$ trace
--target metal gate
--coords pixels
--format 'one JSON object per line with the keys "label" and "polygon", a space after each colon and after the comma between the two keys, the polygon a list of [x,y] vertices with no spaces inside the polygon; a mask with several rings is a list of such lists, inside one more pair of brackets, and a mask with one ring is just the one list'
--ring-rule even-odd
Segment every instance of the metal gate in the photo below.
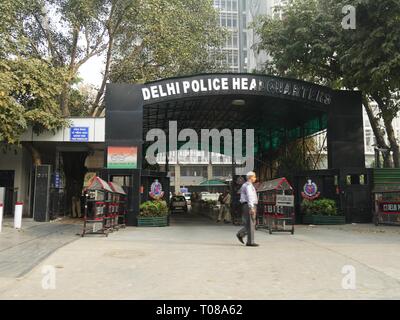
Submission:
{"label": "metal gate", "polygon": [[346,219],[346,222],[350,223],[354,222],[361,223],[368,223],[372,222],[371,194],[369,185],[350,185],[345,187],[343,196],[344,198],[344,211]]}

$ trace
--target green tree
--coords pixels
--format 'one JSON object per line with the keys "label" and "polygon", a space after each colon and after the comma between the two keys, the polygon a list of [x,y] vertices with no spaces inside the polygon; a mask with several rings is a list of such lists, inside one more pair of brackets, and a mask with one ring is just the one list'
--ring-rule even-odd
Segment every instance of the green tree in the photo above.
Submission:
{"label": "green tree", "polygon": [[[400,166],[399,146],[394,134],[392,123],[399,110],[399,103],[396,94],[400,88],[400,31],[400,3],[395,0],[372,1],[364,0],[298,0],[292,2],[284,11],[284,19],[280,20],[267,17],[261,18],[254,26],[261,39],[258,45],[258,50],[266,50],[273,59],[266,64],[265,71],[285,76],[289,76],[320,83],[336,88],[359,89],[364,93],[363,103],[376,138],[378,147],[384,149],[390,148],[393,153],[393,163],[396,167]],[[345,5],[353,5],[356,9],[356,30],[343,29],[342,24],[344,16],[342,10]],[[377,103],[379,110],[378,116],[374,114],[371,105],[371,100]],[[386,167],[391,163],[388,155],[384,155]],[[384,137],[385,130],[389,141],[389,148]],[[384,131],[380,125],[380,119],[384,124]]]}
{"label": "green tree", "polygon": [[120,12],[120,17],[114,25],[106,55],[104,77],[91,111],[92,113],[99,114],[103,109],[102,101],[105,91],[106,81],[137,83],[168,77],[203,72],[208,72],[216,70],[219,63],[220,54],[218,53],[225,33],[217,24],[217,14],[210,0],[197,1],[193,0],[136,0],[133,5],[126,10]]}
{"label": "green tree", "polygon": [[[170,0],[4,0],[0,4],[0,26],[1,116],[5,124],[0,135],[1,141],[16,143],[20,134],[31,124],[39,130],[54,130],[65,123],[60,116],[79,115],[99,115],[104,108],[102,103],[106,84],[110,79],[111,64],[113,66],[111,80],[137,82],[163,77],[216,70],[217,63],[215,58],[224,34],[217,26],[216,13],[210,0],[196,1]],[[79,68],[91,58],[97,55],[105,55],[103,80],[95,96],[90,96],[76,89]],[[57,102],[61,111],[57,110]]]}
{"label": "green tree", "polygon": [[113,4],[122,1],[102,0],[28,0],[31,4],[29,10],[25,11],[23,18],[24,25],[20,32],[28,40],[27,47],[31,54],[50,61],[54,67],[63,67],[66,73],[60,98],[60,108],[63,115],[68,117],[71,113],[70,106],[71,93],[78,74],[79,68],[91,58],[106,51],[108,43],[108,27],[113,16]]}
{"label": "green tree", "polygon": [[217,13],[210,0],[147,0],[142,2],[141,9],[133,14],[121,24],[121,31],[116,37],[115,49],[112,54],[111,74],[110,78],[112,82],[140,83],[168,77],[220,70],[222,57],[219,49],[226,33],[217,23]]}
{"label": "green tree", "polygon": [[28,41],[19,31],[23,28],[23,22],[21,18],[30,7],[30,3],[18,1],[3,0],[0,5],[0,124],[0,141],[9,145],[18,143],[20,136],[30,125],[37,134],[45,130],[54,131],[67,124],[60,112],[58,101],[65,75],[65,69],[55,67],[48,61],[32,56],[26,45]]}
{"label": "green tree", "polygon": [[[37,0],[27,0],[23,10],[19,10],[18,14],[21,25],[13,30],[17,39],[23,37],[26,50],[30,55],[49,61],[56,67],[62,67],[67,71],[60,100],[60,108],[64,116],[71,116],[71,95],[77,94],[73,92],[73,85],[76,81],[80,67],[94,56],[104,56],[104,69],[102,82],[94,99],[91,103],[90,114],[99,114],[102,110],[102,102],[107,81],[114,80],[134,82],[149,80],[154,78],[215,70],[217,52],[223,38],[223,33],[216,20],[216,13],[211,0]],[[13,11],[8,6],[4,5],[5,10]],[[111,65],[113,70],[110,78]]]}

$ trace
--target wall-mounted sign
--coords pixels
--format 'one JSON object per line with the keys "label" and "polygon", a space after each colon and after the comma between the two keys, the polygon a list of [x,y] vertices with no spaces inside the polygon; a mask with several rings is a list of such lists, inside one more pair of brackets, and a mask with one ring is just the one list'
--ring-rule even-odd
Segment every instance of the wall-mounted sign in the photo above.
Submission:
{"label": "wall-mounted sign", "polygon": [[301,192],[302,197],[306,199],[311,200],[317,199],[320,195],[320,193],[318,189],[318,187],[315,182],[314,182],[310,179],[309,179],[303,188],[303,192]]}
{"label": "wall-mounted sign", "polygon": [[188,188],[184,187],[183,187],[181,188],[180,189],[180,193],[184,194],[188,193]]}
{"label": "wall-mounted sign", "polygon": [[107,169],[137,169],[137,147],[115,146],[111,146],[107,148]]}
{"label": "wall-mounted sign", "polygon": [[160,183],[157,178],[151,185],[150,191],[149,193],[150,197],[156,200],[157,200],[161,199],[164,195],[164,192],[163,192],[161,183]]}
{"label": "wall-mounted sign", "polygon": [[398,202],[382,202],[378,205],[380,205],[380,209],[381,213],[386,214],[400,214],[400,203]]}
{"label": "wall-mounted sign", "polygon": [[276,198],[276,206],[287,207],[294,207],[294,196],[292,195],[277,195]]}
{"label": "wall-mounted sign", "polygon": [[89,141],[89,127],[71,127],[70,130],[70,141],[79,142],[85,142]]}
{"label": "wall-mounted sign", "polygon": [[59,172],[55,172],[54,175],[53,181],[54,185],[54,188],[59,189],[60,189],[62,185],[61,182],[61,176]]}

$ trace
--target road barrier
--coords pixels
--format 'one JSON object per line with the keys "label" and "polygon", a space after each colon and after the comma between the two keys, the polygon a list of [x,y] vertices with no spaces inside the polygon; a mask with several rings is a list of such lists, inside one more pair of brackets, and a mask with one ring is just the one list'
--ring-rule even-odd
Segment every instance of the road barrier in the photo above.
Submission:
{"label": "road barrier", "polygon": [[22,218],[23,204],[22,202],[17,202],[15,206],[14,221],[14,228],[17,229],[21,229],[22,222]]}
{"label": "road barrier", "polygon": [[2,228],[3,214],[4,207],[2,203],[0,203],[0,233],[2,232]]}

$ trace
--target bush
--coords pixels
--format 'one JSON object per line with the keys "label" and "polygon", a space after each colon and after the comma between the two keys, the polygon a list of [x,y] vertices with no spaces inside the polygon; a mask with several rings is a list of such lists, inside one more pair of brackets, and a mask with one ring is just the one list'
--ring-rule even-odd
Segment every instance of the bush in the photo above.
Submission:
{"label": "bush", "polygon": [[147,201],[140,205],[140,216],[145,217],[157,217],[164,216],[168,215],[169,210],[166,201]]}
{"label": "bush", "polygon": [[333,216],[338,214],[338,213],[335,200],[327,199],[323,199],[311,201],[306,199],[304,199],[301,205],[301,209],[303,214],[310,215],[320,215]]}

